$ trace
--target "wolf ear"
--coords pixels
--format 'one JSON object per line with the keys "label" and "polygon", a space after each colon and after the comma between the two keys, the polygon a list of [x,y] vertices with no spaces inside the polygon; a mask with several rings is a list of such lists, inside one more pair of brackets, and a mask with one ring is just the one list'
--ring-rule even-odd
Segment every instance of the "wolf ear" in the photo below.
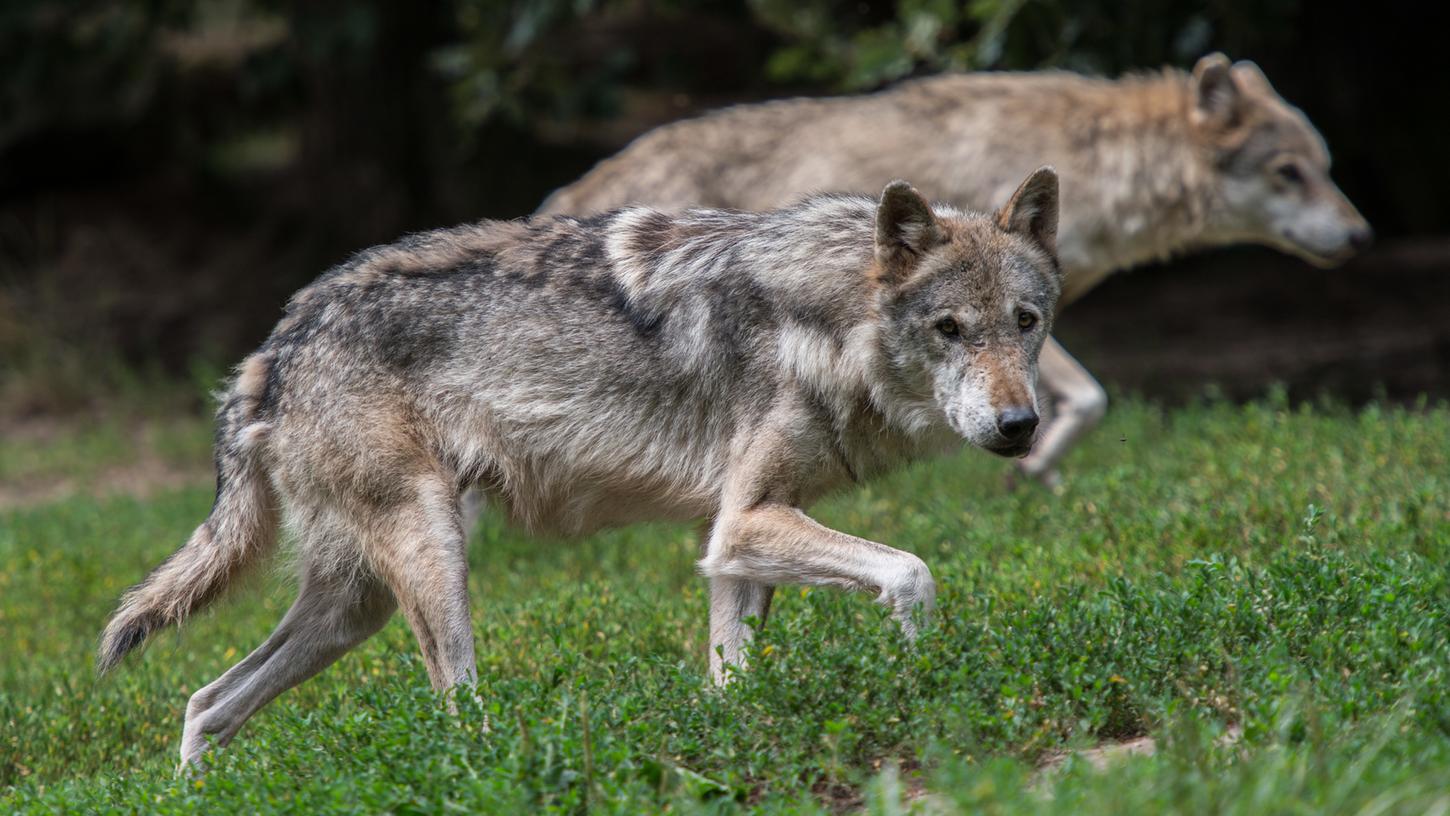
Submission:
{"label": "wolf ear", "polygon": [[1059,207],[1059,186],[1058,177],[1053,167],[1045,166],[1036,170],[1023,181],[1006,204],[996,215],[997,224],[1004,230],[1030,237],[1055,257]]}
{"label": "wolf ear", "polygon": [[1229,128],[1237,123],[1241,100],[1241,91],[1235,80],[1230,60],[1223,53],[1213,53],[1200,59],[1193,70],[1193,82],[1195,97],[1193,116],[1195,122]]}
{"label": "wolf ear", "polygon": [[878,263],[888,280],[901,280],[915,267],[921,256],[946,240],[945,234],[924,197],[907,181],[897,180],[887,185],[882,194],[876,215],[875,254]]}
{"label": "wolf ear", "polygon": [[1277,93],[1273,88],[1266,76],[1255,62],[1247,60],[1240,60],[1232,64],[1231,75],[1240,89],[1252,90],[1275,97]]}

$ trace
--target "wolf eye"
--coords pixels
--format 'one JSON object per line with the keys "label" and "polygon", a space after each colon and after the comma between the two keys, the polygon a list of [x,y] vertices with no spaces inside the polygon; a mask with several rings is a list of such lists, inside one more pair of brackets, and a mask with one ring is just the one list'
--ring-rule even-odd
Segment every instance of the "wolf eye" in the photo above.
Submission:
{"label": "wolf eye", "polygon": [[1033,314],[1026,311],[1019,312],[1017,322],[1020,329],[1024,331],[1032,329],[1037,324],[1037,317]]}
{"label": "wolf eye", "polygon": [[1303,174],[1295,164],[1291,163],[1285,163],[1278,166],[1275,171],[1279,179],[1287,183],[1297,185],[1304,181]]}
{"label": "wolf eye", "polygon": [[937,330],[947,337],[956,337],[959,333],[959,327],[957,323],[954,319],[949,317],[939,320],[936,324]]}

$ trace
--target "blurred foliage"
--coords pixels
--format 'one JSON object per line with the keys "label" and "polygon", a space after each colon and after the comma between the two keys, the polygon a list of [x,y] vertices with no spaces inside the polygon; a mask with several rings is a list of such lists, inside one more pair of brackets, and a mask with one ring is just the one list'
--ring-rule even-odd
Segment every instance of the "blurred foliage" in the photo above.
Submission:
{"label": "blurred foliage", "polygon": [[[415,56],[448,86],[452,115],[468,129],[500,116],[520,122],[597,116],[619,112],[621,90],[633,84],[690,89],[689,35],[714,25],[766,34],[770,42],[761,65],[745,68],[769,84],[837,90],[866,90],[909,75],[947,70],[1057,66],[1105,74],[1143,65],[1189,62],[1212,45],[1247,50],[1290,32],[1299,0],[1274,0],[1260,4],[1038,0],[903,0],[897,4],[848,0],[751,0],[739,4],[710,0],[457,0],[408,8],[376,1],[319,4],[284,0],[10,0],[0,12],[0,71],[6,77],[0,102],[0,150],[24,136],[61,125],[140,121],[154,105],[185,117],[168,95],[185,76],[223,80],[239,113],[296,92],[315,60],[334,62],[334,69],[406,44],[390,43],[399,13],[438,20],[437,35]],[[662,47],[679,51],[662,72],[645,65],[645,52],[662,44],[637,42],[629,34],[657,31],[658,20],[681,39]]]}
{"label": "blurred foliage", "polygon": [[264,4],[242,0],[117,2],[113,0],[9,0],[0,11],[0,72],[5,78],[0,90],[0,150],[39,132],[68,127],[77,128],[112,122],[138,123],[156,106],[170,106],[177,76],[181,72],[237,71],[238,88],[245,96],[260,97],[274,90],[275,68],[254,57],[278,48],[288,34],[287,22]]}
{"label": "blurred foliage", "polygon": [[1247,51],[1290,35],[1299,0],[1272,0],[1254,7],[1190,2],[1069,2],[1065,0],[902,0],[896,4],[852,0],[752,0],[740,6],[702,0],[644,3],[633,0],[552,0],[506,4],[491,0],[458,0],[456,14],[462,42],[436,52],[434,65],[454,83],[456,107],[463,121],[475,123],[502,110],[518,116],[587,112],[628,78],[633,57],[628,48],[618,49],[586,73],[569,70],[569,55],[558,46],[569,34],[645,13],[679,17],[734,14],[771,33],[775,42],[760,73],[772,83],[836,90],[867,90],[913,74],[951,70],[1061,67],[1093,73],[1113,73],[1141,66],[1190,63],[1213,45]]}
{"label": "blurred foliage", "polygon": [[901,0],[888,15],[875,14],[869,5],[828,0],[752,0],[751,6],[763,21],[789,41],[771,58],[771,75],[784,79],[805,78],[852,90],[869,88],[915,73],[949,70],[1061,67],[1092,73],[1113,73],[1137,66],[1192,62],[1216,39],[1243,43],[1256,32],[1279,29],[1280,18],[1298,2],[1267,2],[1245,20],[1208,4],[1192,2],[1067,2],[1063,0]]}
{"label": "blurred foliage", "polygon": [[433,51],[430,65],[451,83],[455,114],[465,123],[475,125],[495,115],[505,114],[521,119],[534,112],[530,107],[543,106],[555,114],[589,110],[591,101],[607,94],[611,83],[618,80],[619,69],[630,60],[623,52],[610,65],[600,66],[586,75],[572,76],[565,55],[548,47],[549,36],[562,26],[610,13],[612,4],[586,0],[544,0],[540,2],[507,4],[491,0],[458,0],[454,14],[461,40]]}

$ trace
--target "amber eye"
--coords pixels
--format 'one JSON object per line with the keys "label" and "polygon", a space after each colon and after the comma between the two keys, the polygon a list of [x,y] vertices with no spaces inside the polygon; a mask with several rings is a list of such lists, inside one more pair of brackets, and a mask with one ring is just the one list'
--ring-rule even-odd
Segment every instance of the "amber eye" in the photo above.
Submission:
{"label": "amber eye", "polygon": [[959,333],[959,326],[953,318],[944,318],[937,322],[936,327],[943,335],[950,337],[956,337]]}
{"label": "amber eye", "polygon": [[1029,312],[1023,311],[1019,313],[1017,321],[1020,329],[1024,331],[1032,329],[1037,324],[1037,317]]}

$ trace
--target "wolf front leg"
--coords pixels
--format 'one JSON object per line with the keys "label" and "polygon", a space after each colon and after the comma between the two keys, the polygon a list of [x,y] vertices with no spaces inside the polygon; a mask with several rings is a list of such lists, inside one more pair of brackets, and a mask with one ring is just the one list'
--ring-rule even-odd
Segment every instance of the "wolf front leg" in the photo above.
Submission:
{"label": "wolf front leg", "polygon": [[1107,397],[1105,390],[1081,364],[1069,355],[1054,338],[1049,337],[1042,350],[1039,362],[1039,382],[1053,403],[1053,417],[1041,432],[1030,454],[1018,462],[1019,471],[1049,487],[1055,487],[1061,482],[1057,466],[1082,435],[1097,425],[1106,413]]}
{"label": "wolf front leg", "polygon": [[746,579],[714,575],[710,579],[710,661],[712,676],[718,684],[727,681],[727,666],[744,667],[743,649],[755,634],[749,622],[753,618],[758,626],[764,624],[774,590],[772,585]]}
{"label": "wolf front leg", "polygon": [[876,592],[878,602],[888,606],[909,640],[916,635],[915,608],[929,613],[934,602],[935,583],[925,563],[915,555],[874,542],[829,529],[808,517],[801,509],[781,504],[764,504],[721,519],[712,533],[701,571],[711,579],[711,671],[716,684],[728,682],[727,665],[739,665],[741,649],[750,637],[742,618],[765,610],[751,586],[794,584],[837,587]]}

